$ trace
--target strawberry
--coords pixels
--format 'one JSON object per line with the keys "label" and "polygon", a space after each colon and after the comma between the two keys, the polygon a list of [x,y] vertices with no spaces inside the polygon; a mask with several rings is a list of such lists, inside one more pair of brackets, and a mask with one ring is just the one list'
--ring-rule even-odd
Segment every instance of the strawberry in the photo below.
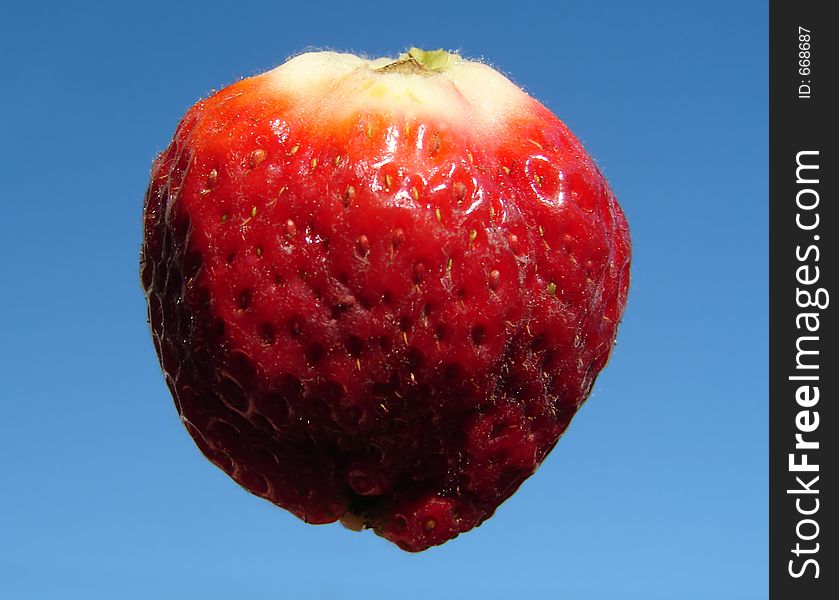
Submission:
{"label": "strawberry", "polygon": [[606,181],[576,138],[552,113],[490,67],[446,52],[412,50],[395,61],[324,52],[303,54],[267,73],[237,82],[193,106],[181,120],[170,146],[155,160],[145,201],[141,271],[155,347],[182,421],[202,452],[243,487],[313,524],[340,521],[354,529],[369,528],[408,551],[422,551],[479,525],[530,476],[549,453],[589,393],[611,350],[627,296],[630,249],[627,223]]}

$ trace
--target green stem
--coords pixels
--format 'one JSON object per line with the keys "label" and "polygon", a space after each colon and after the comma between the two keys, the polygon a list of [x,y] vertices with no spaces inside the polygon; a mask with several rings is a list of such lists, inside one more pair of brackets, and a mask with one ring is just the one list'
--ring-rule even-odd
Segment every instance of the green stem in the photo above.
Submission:
{"label": "green stem", "polygon": [[443,72],[447,69],[453,57],[458,58],[458,55],[446,51],[442,49],[426,51],[412,46],[407,52],[400,55],[398,59],[394,62],[377,69],[378,72],[385,73],[419,74],[427,76]]}

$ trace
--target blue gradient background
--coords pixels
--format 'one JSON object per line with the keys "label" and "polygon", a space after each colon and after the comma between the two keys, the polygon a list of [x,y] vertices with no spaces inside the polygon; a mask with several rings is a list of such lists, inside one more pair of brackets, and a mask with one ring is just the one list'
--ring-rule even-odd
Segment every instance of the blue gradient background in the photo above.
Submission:
{"label": "blue gradient background", "polygon": [[[2,411],[0,421],[0,598],[288,598],[392,598],[747,599],[767,596],[767,8],[764,2],[648,2],[394,3],[388,6],[333,3],[242,2],[234,3],[6,3],[0,18],[0,193],[3,217],[0,238]],[[213,89],[268,68],[306,47],[328,47],[384,56],[410,46],[458,48],[470,57],[484,57],[540,99],[570,125],[602,167],[629,217],[634,243],[633,283],[618,345],[591,398],[540,471],[481,528],[419,556],[404,553],[370,533],[354,534],[337,525],[313,528],[245,492],[202,458],[178,420],[153,353],[138,276],[141,203],[152,159],[167,143],[182,112]]]}

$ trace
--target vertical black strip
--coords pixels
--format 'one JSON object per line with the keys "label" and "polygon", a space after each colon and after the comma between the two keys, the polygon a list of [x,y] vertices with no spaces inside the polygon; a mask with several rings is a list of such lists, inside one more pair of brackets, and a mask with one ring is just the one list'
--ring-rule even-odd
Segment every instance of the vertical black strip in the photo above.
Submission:
{"label": "vertical black strip", "polygon": [[835,283],[839,255],[836,240],[839,235],[839,214],[836,182],[839,174],[835,151],[839,113],[836,90],[839,24],[827,15],[831,2],[780,0],[770,2],[770,483],[770,598],[780,600],[839,599],[839,538],[836,528],[839,439],[837,416],[839,363],[836,352],[836,313],[839,296]]}

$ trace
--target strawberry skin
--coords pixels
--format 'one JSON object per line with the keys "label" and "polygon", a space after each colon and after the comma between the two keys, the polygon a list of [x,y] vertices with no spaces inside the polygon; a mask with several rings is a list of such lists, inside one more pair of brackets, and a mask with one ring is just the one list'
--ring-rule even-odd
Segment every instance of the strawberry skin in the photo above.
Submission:
{"label": "strawberry skin", "polygon": [[610,353],[627,297],[630,257],[629,227],[607,183],[579,142],[552,113],[488,67],[452,55],[414,51],[397,61],[368,62],[349,55],[307,53],[268,73],[241,81],[196,104],[183,118],[170,145],[155,161],[145,201],[141,273],[155,346],[181,418],[203,454],[245,488],[311,523],[343,522],[350,528],[368,527],[408,551],[420,551],[450,539],[487,519],[544,460],[586,397]]}

